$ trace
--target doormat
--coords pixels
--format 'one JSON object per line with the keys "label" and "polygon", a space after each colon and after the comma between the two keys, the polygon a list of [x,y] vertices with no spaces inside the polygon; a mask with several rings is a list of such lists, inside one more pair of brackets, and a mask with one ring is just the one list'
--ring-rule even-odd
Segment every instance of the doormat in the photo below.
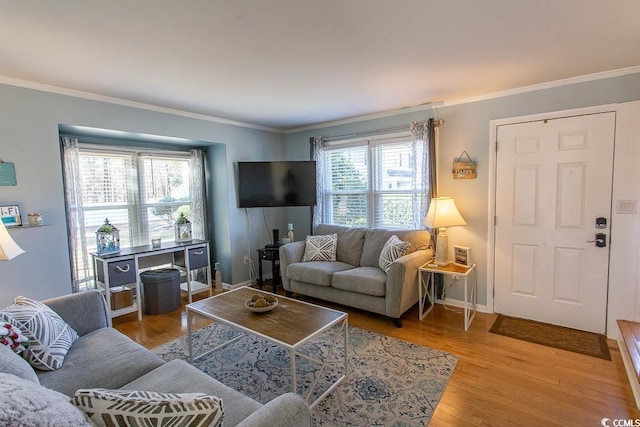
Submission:
{"label": "doormat", "polygon": [[494,323],[489,332],[517,339],[595,357],[606,360],[611,360],[606,336],[598,334],[540,322],[536,321],[505,316],[500,314]]}

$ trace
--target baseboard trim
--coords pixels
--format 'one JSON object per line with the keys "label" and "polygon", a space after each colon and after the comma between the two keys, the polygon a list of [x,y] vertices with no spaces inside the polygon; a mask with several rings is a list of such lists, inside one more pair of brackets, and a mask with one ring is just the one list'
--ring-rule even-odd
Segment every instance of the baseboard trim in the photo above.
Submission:
{"label": "baseboard trim", "polygon": [[[440,299],[436,299],[436,303],[455,307],[460,308],[464,308],[464,301],[455,299],[445,298],[445,300]],[[476,307],[476,311],[479,312],[484,313],[488,313],[486,305],[477,304]]]}

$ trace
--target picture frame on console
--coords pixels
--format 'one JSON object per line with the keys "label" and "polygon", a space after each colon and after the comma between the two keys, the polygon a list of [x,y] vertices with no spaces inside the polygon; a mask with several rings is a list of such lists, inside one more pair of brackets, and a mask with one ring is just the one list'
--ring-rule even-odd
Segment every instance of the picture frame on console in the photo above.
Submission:
{"label": "picture frame on console", "polygon": [[472,266],[471,257],[471,248],[457,245],[454,245],[454,264],[461,266],[468,267]]}

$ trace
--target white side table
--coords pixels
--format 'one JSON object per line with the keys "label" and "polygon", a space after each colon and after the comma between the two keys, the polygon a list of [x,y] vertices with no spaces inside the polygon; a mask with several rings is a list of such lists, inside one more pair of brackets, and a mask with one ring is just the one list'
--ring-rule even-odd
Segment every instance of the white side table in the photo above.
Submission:
{"label": "white side table", "polygon": [[[464,286],[464,326],[466,331],[475,316],[477,307],[477,287],[476,264],[467,267],[451,263],[444,266],[430,266],[428,262],[419,268],[419,279],[418,283],[419,289],[419,319],[422,320],[432,309],[435,303],[435,274],[439,274],[451,276],[458,276],[463,278]],[[425,284],[424,275],[427,274],[427,279]],[[469,280],[470,275],[472,280]]]}

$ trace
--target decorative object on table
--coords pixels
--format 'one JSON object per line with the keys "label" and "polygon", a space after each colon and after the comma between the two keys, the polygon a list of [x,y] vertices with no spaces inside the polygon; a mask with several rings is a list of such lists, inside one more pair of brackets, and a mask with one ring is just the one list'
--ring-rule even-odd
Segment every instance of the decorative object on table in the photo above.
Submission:
{"label": "decorative object on table", "polygon": [[25,252],[12,238],[4,225],[2,221],[0,221],[0,261],[10,260],[19,255]]}
{"label": "decorative object on table", "polygon": [[220,264],[221,263],[217,262],[214,265],[215,274],[214,275],[215,290],[222,290],[221,273]]}
{"label": "decorative object on table", "polygon": [[0,159],[0,186],[16,186],[17,184],[15,168],[13,163],[5,162]]}
{"label": "decorative object on table", "polygon": [[155,238],[151,239],[152,248],[160,248],[161,246],[161,238]]}
{"label": "decorative object on table", "polygon": [[294,242],[294,231],[293,224],[289,223],[287,227],[288,232],[287,233],[287,237],[289,240],[289,242]]}
{"label": "decorative object on table", "polygon": [[[472,160],[467,152],[463,151],[460,156],[453,161],[452,173],[454,179],[476,179],[476,162]],[[462,157],[466,156],[466,162]]]}
{"label": "decorative object on table", "polygon": [[254,294],[251,299],[247,300],[244,306],[253,312],[260,313],[271,311],[273,309],[278,305],[278,301],[276,297],[270,294]]}
{"label": "decorative object on table", "polygon": [[42,225],[43,221],[43,217],[41,213],[29,213],[28,215],[27,213],[28,219],[28,224],[31,226],[38,226]]}
{"label": "decorative object on table", "polygon": [[446,231],[446,227],[465,225],[467,224],[460,214],[452,197],[438,197],[431,200],[427,214],[423,222],[425,226],[431,229],[437,229],[436,252],[434,263],[439,266],[448,264],[447,258],[448,252],[448,237]]}
{"label": "decorative object on table", "polygon": [[[456,355],[349,326],[349,374],[346,380],[312,410],[313,426],[381,425],[424,426],[428,424],[455,369],[458,359]],[[224,348],[192,362],[194,367],[259,402],[265,403],[290,390],[291,378],[289,370],[282,368],[288,361],[288,353],[278,346],[249,334],[242,335],[221,324],[216,323],[193,332],[194,346],[205,352],[235,337],[242,337]],[[165,361],[180,359],[186,360],[188,356],[188,337],[184,336],[151,350]],[[304,394],[314,381],[320,366],[304,358],[296,362],[299,393]],[[307,353],[320,360],[332,350],[326,344],[333,331],[326,331],[312,340]],[[342,340],[337,340],[338,354],[342,352],[343,345]],[[323,376],[321,387],[328,381]],[[337,362],[328,358],[328,365]]]}
{"label": "decorative object on table", "polygon": [[12,205],[10,206],[0,206],[0,217],[3,223],[6,227],[17,226],[22,225],[22,221],[18,205]]}
{"label": "decorative object on table", "polygon": [[181,212],[175,224],[175,241],[179,243],[182,242],[187,242],[192,240],[192,225],[188,218],[185,216],[184,212]]}
{"label": "decorative object on table", "polygon": [[120,253],[120,247],[119,230],[114,225],[110,224],[108,218],[106,218],[104,224],[96,231],[97,251],[98,254],[103,254]]}
{"label": "decorative object on table", "polygon": [[454,245],[454,263],[461,266],[470,267],[472,263],[471,258],[471,249],[467,247],[456,245]]}

